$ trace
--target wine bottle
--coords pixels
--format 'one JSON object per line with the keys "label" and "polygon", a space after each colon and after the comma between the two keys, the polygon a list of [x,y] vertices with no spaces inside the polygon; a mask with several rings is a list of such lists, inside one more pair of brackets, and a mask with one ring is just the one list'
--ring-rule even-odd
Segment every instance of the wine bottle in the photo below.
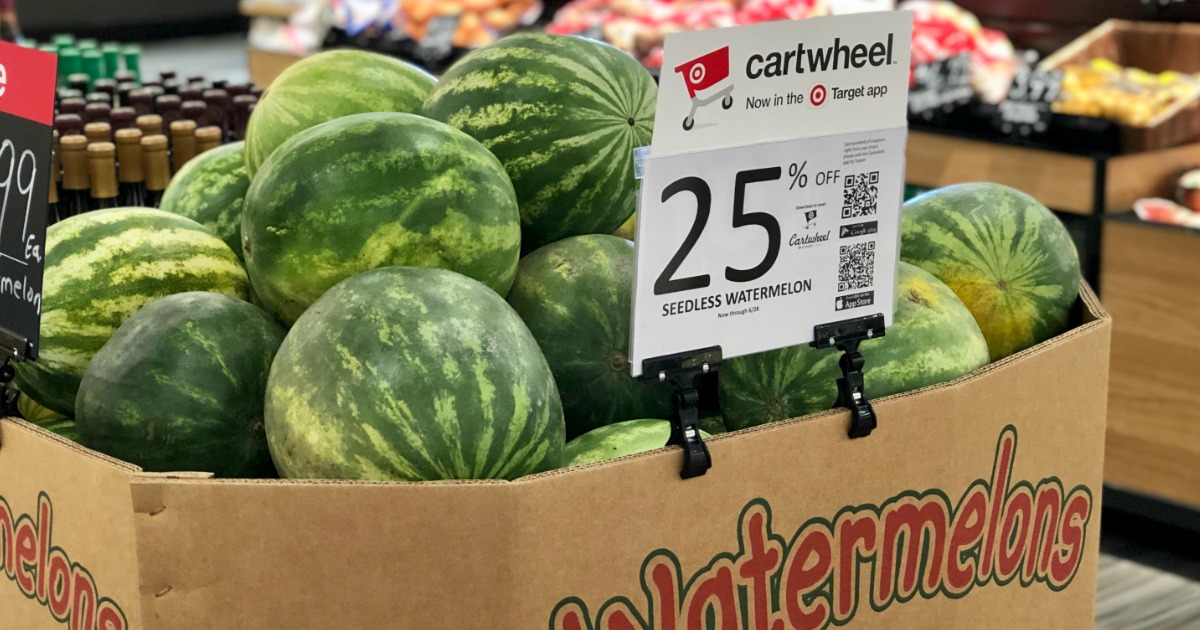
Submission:
{"label": "wine bottle", "polygon": [[78,99],[84,99],[84,93],[68,87],[61,87],[56,90],[56,101],[60,102],[65,99],[77,98]]}
{"label": "wine bottle", "polygon": [[197,154],[196,131],[196,123],[191,120],[183,119],[173,122],[170,126],[174,173],[178,173],[183,166]]}
{"label": "wine bottle", "polygon": [[144,137],[163,135],[163,127],[162,118],[156,114],[137,116],[136,122],[137,126],[142,132]]}
{"label": "wine bottle", "polygon": [[85,125],[84,129],[84,133],[88,140],[89,144],[111,142],[112,138],[112,132],[111,125],[107,122],[93,122]]}
{"label": "wine bottle", "polygon": [[53,145],[51,156],[50,182],[48,196],[47,219],[47,226],[51,225],[59,221],[59,187],[61,163],[60,154],[61,150],[60,143],[60,137],[56,128],[52,133],[53,139]]}
{"label": "wine bottle", "polygon": [[200,122],[200,126],[214,126],[219,128],[224,138],[229,132],[232,115],[232,106],[227,92],[222,89],[214,89],[203,92],[204,100],[208,107],[206,115]]}
{"label": "wine bottle", "polygon": [[115,145],[110,142],[90,143],[87,150],[90,184],[90,193],[89,206],[90,210],[98,210],[118,207],[118,188],[116,178]]}
{"label": "wine bottle", "polygon": [[128,45],[123,48],[122,55],[126,71],[132,73],[134,81],[140,81],[140,62],[141,50],[139,46],[135,45]]}
{"label": "wine bottle", "polygon": [[135,72],[128,70],[123,70],[114,73],[113,78],[119,83],[138,83],[138,78]]}
{"label": "wine bottle", "polygon": [[133,89],[129,94],[129,102],[121,104],[128,105],[134,108],[138,116],[148,115],[154,113],[153,109],[154,99],[153,94],[144,88]]}
{"label": "wine bottle", "polygon": [[[79,51],[73,47],[69,47],[59,50],[58,57],[58,74],[61,80],[70,85],[70,77],[83,72],[82,60]],[[74,89],[78,89],[75,85],[70,86]]]}
{"label": "wine bottle", "polygon": [[98,80],[94,84],[93,89],[95,93],[101,93],[109,95],[107,102],[115,105],[117,82],[110,78],[103,78]]}
{"label": "wine bottle", "polygon": [[94,49],[81,50],[83,70],[89,77],[89,90],[95,81],[104,78],[103,60],[100,52]]}
{"label": "wine bottle", "polygon": [[99,91],[89,92],[85,97],[85,102],[90,103],[103,103],[112,106],[112,95]]}
{"label": "wine bottle", "polygon": [[160,78],[162,81],[173,80],[177,78],[177,74],[175,70],[171,68],[162,68],[159,73]]}
{"label": "wine bottle", "polygon": [[165,94],[156,98],[155,105],[156,111],[161,118],[165,127],[169,128],[170,124],[175,121],[180,119],[181,115],[181,101],[179,96],[170,94]]}
{"label": "wine bottle", "polygon": [[82,98],[67,98],[59,102],[59,114],[79,114],[81,117],[88,103]]}
{"label": "wine bottle", "polygon": [[253,108],[257,104],[257,100],[254,96],[247,94],[234,97],[233,102],[235,113],[232,135],[234,141],[244,140],[249,118]]}
{"label": "wine bottle", "polygon": [[120,45],[115,42],[108,42],[102,45],[101,50],[105,65],[106,77],[116,82],[116,76],[120,70]]}
{"label": "wine bottle", "polygon": [[170,181],[170,168],[167,150],[168,146],[168,139],[162,135],[143,136],[141,141],[146,187],[146,207],[156,207],[160,205],[163,193]]}
{"label": "wine bottle", "polygon": [[142,132],[136,128],[117,130],[116,138],[118,169],[119,202],[121,206],[126,207],[144,206],[146,202],[145,195],[146,191],[141,144]]}
{"label": "wine bottle", "polygon": [[181,115],[182,119],[190,120],[199,124],[205,117],[207,110],[207,105],[201,100],[192,100],[183,102],[181,109]]}
{"label": "wine bottle", "polygon": [[199,155],[209,150],[216,148],[221,144],[223,136],[221,128],[216,126],[208,126],[196,129],[195,133],[196,145],[196,154]]}
{"label": "wine bottle", "polygon": [[180,89],[179,94],[178,94],[182,102],[194,101],[203,101],[203,91],[201,88],[193,86],[188,86]]}
{"label": "wine bottle", "polygon": [[119,107],[112,110],[110,117],[111,124],[114,131],[123,129],[136,128],[136,113],[134,109],[129,107]]}
{"label": "wine bottle", "polygon": [[87,153],[88,139],[82,135],[66,135],[60,141],[63,176],[61,186],[62,192],[59,204],[59,219],[66,219],[87,211],[90,193]]}
{"label": "wine bottle", "polygon": [[83,119],[86,124],[96,122],[109,122],[111,115],[111,106],[105,103],[96,102],[98,103],[90,103],[84,108]]}
{"label": "wine bottle", "polygon": [[82,135],[84,127],[82,117],[76,114],[60,114],[54,118],[54,129],[58,132],[60,139],[69,135]]}
{"label": "wine bottle", "polygon": [[130,99],[130,95],[134,90],[139,89],[136,83],[130,82],[122,82],[117,84],[117,104],[122,107],[132,107],[132,103]]}

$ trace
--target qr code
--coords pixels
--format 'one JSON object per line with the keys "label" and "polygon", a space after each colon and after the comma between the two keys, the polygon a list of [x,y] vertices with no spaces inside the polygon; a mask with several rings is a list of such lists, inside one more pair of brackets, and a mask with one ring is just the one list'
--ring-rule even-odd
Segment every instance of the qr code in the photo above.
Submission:
{"label": "qr code", "polygon": [[858,174],[847,174],[844,179],[843,200],[841,215],[843,219],[867,216],[877,214],[878,206],[878,193],[879,171]]}
{"label": "qr code", "polygon": [[838,292],[872,287],[874,272],[875,241],[868,241],[851,245],[840,246],[838,285]]}

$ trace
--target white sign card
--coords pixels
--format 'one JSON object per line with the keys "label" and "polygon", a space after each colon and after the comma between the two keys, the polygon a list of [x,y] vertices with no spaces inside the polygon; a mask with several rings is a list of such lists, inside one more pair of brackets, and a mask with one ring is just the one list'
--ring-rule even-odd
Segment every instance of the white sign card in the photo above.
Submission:
{"label": "white sign card", "polygon": [[774,23],[667,35],[653,140],[639,197],[631,354],[633,375],[641,375],[643,360],[717,345],[727,358],[811,342],[815,326],[880,313],[890,326],[894,308],[900,208],[902,201],[908,77],[912,19],[906,11]]}

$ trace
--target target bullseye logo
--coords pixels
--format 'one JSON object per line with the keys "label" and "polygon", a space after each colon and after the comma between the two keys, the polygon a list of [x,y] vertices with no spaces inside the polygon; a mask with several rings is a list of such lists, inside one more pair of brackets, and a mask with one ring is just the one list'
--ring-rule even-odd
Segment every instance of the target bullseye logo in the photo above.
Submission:
{"label": "target bullseye logo", "polygon": [[810,100],[814,106],[819,106],[823,104],[826,98],[827,94],[825,86],[821,84],[817,84],[810,90]]}
{"label": "target bullseye logo", "polygon": [[706,73],[704,64],[697,63],[692,67],[689,73],[689,78],[692,83],[701,83],[703,80]]}

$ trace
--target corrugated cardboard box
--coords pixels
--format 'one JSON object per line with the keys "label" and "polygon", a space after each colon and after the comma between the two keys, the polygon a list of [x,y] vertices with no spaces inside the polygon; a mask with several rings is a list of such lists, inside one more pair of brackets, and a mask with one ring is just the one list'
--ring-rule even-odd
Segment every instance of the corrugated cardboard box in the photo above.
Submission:
{"label": "corrugated cardboard box", "polygon": [[210,480],[201,475],[154,476],[75,446],[17,420],[0,423],[0,629],[74,628],[179,630],[331,628],[429,630],[781,630],[853,624],[862,628],[1091,628],[1096,587],[1110,322],[1091,293],[1085,291],[1078,327],[1057,338],[952,383],[878,401],[879,428],[866,439],[848,440],[846,412],[823,413],[711,439],[714,466],[704,477],[680,481],[675,449],[507,482],[396,484]]}

